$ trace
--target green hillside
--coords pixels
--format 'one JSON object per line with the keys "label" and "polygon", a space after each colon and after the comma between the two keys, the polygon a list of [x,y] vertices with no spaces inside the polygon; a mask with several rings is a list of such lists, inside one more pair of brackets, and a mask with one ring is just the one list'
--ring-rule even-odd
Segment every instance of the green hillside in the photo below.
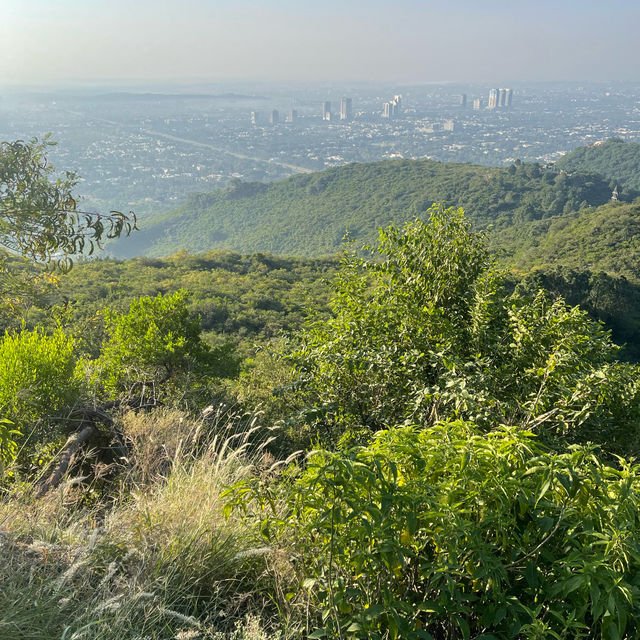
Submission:
{"label": "green hillside", "polygon": [[556,162],[556,168],[568,171],[576,171],[601,174],[606,179],[618,184],[618,189],[622,185],[635,189],[640,189],[640,144],[624,141],[618,138],[613,138],[606,141],[585,147],[579,147]]}
{"label": "green hillside", "polygon": [[522,269],[542,266],[559,265],[620,275],[636,280],[640,280],[640,200],[633,203],[611,202],[598,208],[570,213],[556,218],[530,223],[519,230],[504,234],[499,241],[510,255],[506,261]]}
{"label": "green hillside", "polygon": [[[1,230],[21,254],[0,251],[0,582],[0,640],[315,640],[638,640],[640,634],[640,270],[637,265],[640,201],[596,203],[607,195],[601,179],[519,164],[504,170],[416,163],[373,165],[297,179],[276,187],[237,184],[215,200],[246,203],[237,209],[235,238],[277,237],[284,246],[297,221],[306,250],[332,211],[359,221],[362,241],[377,225],[376,215],[418,215],[454,181],[483,233],[475,231],[461,208],[433,205],[420,220],[384,227],[368,250],[349,247],[339,257],[292,257],[214,249],[198,255],[181,250],[166,258],[86,259],[83,242],[100,239],[103,217],[75,213],[67,182],[52,178],[42,147],[34,143],[0,147],[9,156],[0,179]],[[249,226],[249,211],[259,203],[272,216]],[[296,205],[295,195],[325,180],[329,183]],[[205,237],[206,219],[193,216],[192,225]],[[291,216],[274,222],[287,202]],[[46,258],[71,267],[54,271]],[[188,230],[187,215],[174,231]]]}
{"label": "green hillside", "polygon": [[[330,316],[330,285],[341,265],[338,257],[323,259],[284,258],[266,254],[243,255],[223,250],[196,255],[180,252],[168,258],[136,258],[128,260],[98,260],[78,263],[71,271],[58,276],[57,286],[45,289],[42,296],[20,315],[13,313],[0,316],[0,329],[19,330],[24,320],[27,329],[47,324],[52,331],[61,322],[77,327],[76,333],[85,349],[99,342],[104,329],[100,311],[106,306],[123,313],[136,298],[171,294],[183,289],[189,292],[187,303],[190,312],[198,317],[204,338],[213,345],[233,343],[240,358],[251,357],[257,345],[267,345],[271,339],[301,331],[308,313]],[[560,296],[571,305],[578,305],[611,330],[614,342],[625,347],[619,357],[640,363],[640,281],[599,271],[565,266],[561,260],[530,260],[530,264],[545,264],[525,273],[518,270],[509,273],[507,288],[535,292],[542,287],[555,298]],[[21,263],[11,262],[13,269],[19,268]],[[568,263],[581,263],[579,257]]]}
{"label": "green hillside", "polygon": [[[466,164],[441,163],[428,160],[398,160],[364,164],[354,164],[307,175],[299,175],[271,184],[237,182],[228,189],[191,196],[183,206],[149,222],[133,237],[112,245],[112,252],[123,257],[142,255],[158,256],[171,254],[180,249],[199,251],[222,249],[245,252],[266,251],[276,254],[311,256],[331,254],[338,251],[346,231],[357,241],[373,242],[379,228],[392,221],[399,223],[421,216],[434,202],[463,207],[478,229],[492,225],[500,229],[534,220],[539,220],[607,202],[611,195],[610,182],[596,175],[569,175],[554,168],[544,168],[536,164],[517,164],[504,168],[492,168]],[[636,192],[621,190],[621,199],[631,200]]]}

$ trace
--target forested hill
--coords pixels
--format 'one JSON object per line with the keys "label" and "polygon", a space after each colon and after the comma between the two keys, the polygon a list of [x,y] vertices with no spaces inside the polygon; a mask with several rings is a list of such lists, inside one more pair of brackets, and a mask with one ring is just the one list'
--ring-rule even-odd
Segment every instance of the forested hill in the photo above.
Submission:
{"label": "forested hill", "polygon": [[508,254],[507,262],[522,269],[555,265],[594,271],[603,271],[640,281],[640,200],[633,203],[611,202],[598,208],[575,212],[551,219],[530,223],[518,230],[510,230],[496,240]]}
{"label": "forested hill", "polygon": [[624,141],[618,138],[614,138],[598,143],[585,147],[580,147],[555,162],[558,169],[574,172],[598,173],[608,180],[618,185],[618,189],[623,185],[635,189],[640,189],[640,144]]}
{"label": "forested hill", "polygon": [[[526,221],[539,220],[607,202],[611,196],[610,182],[596,175],[578,174],[570,175],[558,169],[518,163],[509,167],[497,168],[422,160],[394,160],[367,164],[354,164],[305,175],[299,175],[271,184],[237,182],[227,189],[191,196],[184,205],[145,224],[139,233],[110,247],[113,253],[123,257],[141,255],[162,256],[184,248],[193,251],[224,249],[244,252],[267,251],[276,254],[315,256],[334,253],[339,249],[346,231],[358,242],[371,242],[376,238],[378,229],[391,221],[400,223],[422,215],[434,202],[463,207],[478,229],[492,225],[500,230]],[[629,189],[621,189],[620,198],[629,201],[637,194]]]}

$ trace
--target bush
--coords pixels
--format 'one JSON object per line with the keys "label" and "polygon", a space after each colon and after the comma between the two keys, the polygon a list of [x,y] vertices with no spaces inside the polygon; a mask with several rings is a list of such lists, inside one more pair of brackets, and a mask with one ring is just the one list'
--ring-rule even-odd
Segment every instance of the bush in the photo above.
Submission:
{"label": "bush", "polygon": [[119,313],[106,309],[104,313],[108,338],[103,344],[101,354],[97,361],[93,378],[99,385],[103,385],[108,395],[114,398],[121,393],[133,393],[137,385],[150,387],[154,402],[163,385],[179,384],[181,376],[192,376],[192,384],[204,378],[225,377],[236,374],[237,364],[231,354],[231,347],[225,346],[212,349],[200,338],[200,325],[198,319],[190,315],[186,305],[187,293],[181,290],[170,295],[138,298],[132,302],[127,313]]}
{"label": "bush", "polygon": [[[59,328],[49,336],[37,328],[34,332],[25,330],[13,333],[6,333],[0,343],[0,416],[12,422],[15,428],[27,438],[31,447],[61,432],[60,418],[78,401],[82,394],[82,382],[76,371],[76,359],[74,351],[74,341]],[[15,447],[4,445],[0,457],[7,461],[15,454]]]}
{"label": "bush", "polygon": [[[371,445],[344,452],[312,454],[308,467],[290,486],[288,517],[267,516],[262,526],[271,541],[278,540],[292,547],[300,582],[292,591],[307,589],[319,608],[318,629],[311,637],[427,639],[432,638],[632,638],[640,632],[640,557],[637,552],[640,541],[640,467],[620,461],[618,469],[601,463],[593,446],[574,446],[564,453],[547,453],[530,433],[509,426],[485,433],[470,423],[456,422],[428,428],[400,427],[379,432]],[[265,505],[269,500],[262,486],[260,495]]]}
{"label": "bush", "polygon": [[318,419],[318,425],[327,429],[326,442],[338,439],[347,430],[361,435],[363,427],[371,432],[406,421],[430,426],[443,419],[464,419],[490,430],[494,424],[518,424],[534,429],[555,445],[592,439],[608,444],[615,453],[630,453],[636,440],[639,420],[638,369],[612,363],[618,351],[605,330],[578,307],[568,308],[561,298],[554,301],[544,292],[509,293],[487,250],[483,237],[472,232],[462,210],[433,208],[429,223],[417,220],[400,230],[394,227],[382,230],[376,253],[367,260],[348,253],[334,285],[333,317],[311,323],[292,356],[308,400],[306,416]]}

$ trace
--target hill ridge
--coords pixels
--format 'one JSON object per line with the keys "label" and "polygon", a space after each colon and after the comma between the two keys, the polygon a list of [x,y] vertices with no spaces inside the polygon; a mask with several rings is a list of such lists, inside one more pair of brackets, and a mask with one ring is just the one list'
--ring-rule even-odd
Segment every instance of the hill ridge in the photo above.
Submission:
{"label": "hill ridge", "polygon": [[[180,249],[195,251],[222,249],[242,252],[265,251],[280,255],[315,256],[336,253],[348,229],[353,240],[369,243],[375,239],[378,228],[391,222],[400,223],[422,216],[435,201],[451,206],[462,206],[477,228],[506,228],[604,204],[610,200],[611,190],[607,180],[595,174],[580,173],[572,175],[554,167],[519,163],[504,168],[423,160],[395,159],[362,164],[355,163],[304,175],[297,175],[270,184],[235,182],[227,189],[192,195],[183,205],[144,224],[141,232],[131,239],[113,244],[111,252],[120,257],[168,255]],[[639,193],[626,187],[621,189],[620,200],[631,200]]]}

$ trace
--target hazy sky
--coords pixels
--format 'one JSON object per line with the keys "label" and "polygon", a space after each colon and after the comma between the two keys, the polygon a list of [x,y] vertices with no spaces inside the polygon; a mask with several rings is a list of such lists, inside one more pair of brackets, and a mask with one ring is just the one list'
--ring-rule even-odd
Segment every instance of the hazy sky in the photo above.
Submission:
{"label": "hazy sky", "polygon": [[336,81],[434,82],[439,81],[516,82],[520,80],[640,80],[640,0],[385,0],[234,0],[0,0],[0,84],[33,84],[75,82],[89,80],[161,80]]}

